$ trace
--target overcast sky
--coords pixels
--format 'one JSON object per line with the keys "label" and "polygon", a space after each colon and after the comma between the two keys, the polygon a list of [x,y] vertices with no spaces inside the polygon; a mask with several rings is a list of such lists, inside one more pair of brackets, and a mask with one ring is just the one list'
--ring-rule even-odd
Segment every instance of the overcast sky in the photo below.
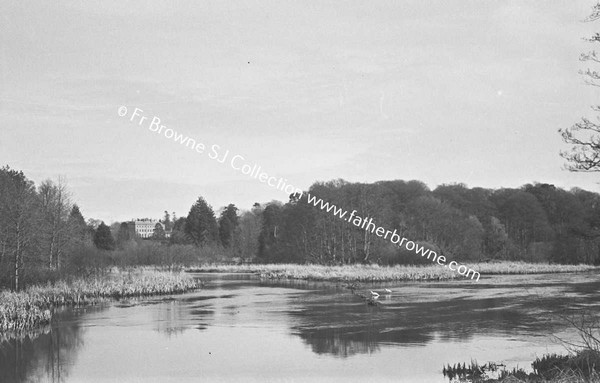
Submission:
{"label": "overcast sky", "polygon": [[395,179],[420,179],[432,188],[443,183],[463,182],[472,187],[517,187],[535,181],[599,191],[599,174],[568,173],[558,152],[566,148],[556,130],[570,126],[582,116],[594,117],[589,108],[597,100],[598,90],[585,85],[577,72],[586,66],[578,61],[579,54],[592,48],[580,39],[597,31],[600,23],[582,23],[594,0],[513,1],[259,1],[67,1],[1,1],[0,10],[0,163],[21,170],[38,183],[47,178],[66,177],[75,199],[85,216],[111,221],[142,217],[160,218],[164,209],[185,215],[200,194],[216,209],[231,202],[246,210],[256,201],[286,200],[288,195],[165,138],[116,114],[119,106],[142,109],[147,117],[158,116],[163,124],[208,145],[216,144],[259,165],[266,172],[304,189],[317,180],[342,179],[365,182]]}

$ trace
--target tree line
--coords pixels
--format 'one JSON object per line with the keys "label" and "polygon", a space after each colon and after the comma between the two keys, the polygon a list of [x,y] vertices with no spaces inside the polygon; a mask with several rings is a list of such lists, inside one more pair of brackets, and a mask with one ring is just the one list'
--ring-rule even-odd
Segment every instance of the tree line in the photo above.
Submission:
{"label": "tree line", "polygon": [[5,166],[0,171],[0,284],[17,290],[28,280],[35,279],[62,269],[67,269],[76,262],[77,253],[90,239],[92,234],[77,205],[72,203],[67,187],[61,178],[56,182],[49,180],[44,181],[37,187],[23,173]]}
{"label": "tree line", "polygon": [[[64,180],[46,180],[37,186],[20,171],[6,167],[0,169],[0,286],[18,289],[28,283],[113,265],[187,265],[205,262],[236,261],[336,264],[372,263],[385,264],[416,264],[428,261],[309,203],[306,196],[291,195],[287,202],[273,201],[263,204],[255,203],[251,210],[241,211],[232,203],[216,211],[200,196],[185,216],[179,218],[166,212],[151,241],[139,239],[130,222],[107,224],[91,219],[85,220],[79,208],[72,200]],[[518,188],[489,189],[468,187],[462,184],[441,185],[432,190],[420,181],[383,181],[372,183],[354,183],[336,180],[315,183],[308,189],[309,193],[348,211],[356,210],[359,216],[372,218],[377,224],[446,256],[447,260],[466,261],[514,260],[541,262],[600,264],[600,194],[575,188],[567,191],[549,184],[528,184]]]}
{"label": "tree line", "polygon": [[[64,179],[46,180],[37,185],[21,171],[5,166],[0,169],[0,287],[18,290],[31,283],[44,282],[77,275],[104,271],[111,266],[146,265],[187,265],[235,258],[250,259],[254,257],[261,225],[259,203],[249,211],[240,213],[235,205],[231,204],[223,208],[218,218],[209,204],[201,196],[191,208],[187,216],[179,218],[166,212],[161,225],[157,224],[150,242],[136,235],[134,227],[130,222],[114,223],[109,226],[103,222],[90,218],[86,221],[77,204],[73,202]],[[168,239],[165,231],[172,233]]]}
{"label": "tree line", "polygon": [[[528,184],[518,188],[487,189],[483,188],[469,188],[463,184],[441,185],[431,190],[421,181],[382,181],[374,183],[351,183],[341,180],[318,182],[309,187],[309,193],[346,210],[357,210],[360,216],[372,218],[377,224],[446,256],[448,260],[465,261],[520,260],[532,262],[579,263],[600,264],[600,195],[577,188],[567,191],[549,184]],[[240,212],[234,203],[222,208],[218,218],[210,205],[200,196],[186,216],[175,220],[168,245],[184,245],[212,251],[220,259],[252,260],[259,262],[277,262],[336,264],[370,263],[387,264],[415,264],[427,262],[406,249],[400,249],[389,242],[309,203],[305,193],[301,198],[292,194],[287,203],[273,201],[262,205],[256,203],[250,211]]]}
{"label": "tree line", "polygon": [[[507,188],[499,189],[469,188],[463,184],[441,185],[431,190],[421,181],[384,181],[372,183],[350,183],[342,180],[314,183],[308,192],[349,211],[356,210],[361,217],[371,217],[377,224],[430,248],[452,260],[463,261],[520,260],[532,262],[581,263],[600,264],[600,195],[577,188],[567,191],[548,184],[529,184],[513,189]],[[286,204],[274,202],[264,207],[257,259],[266,262],[311,262],[331,264],[364,263],[395,264],[412,264],[427,261],[378,237],[369,231],[358,228],[342,219],[310,204],[304,196],[299,199],[292,195]]]}

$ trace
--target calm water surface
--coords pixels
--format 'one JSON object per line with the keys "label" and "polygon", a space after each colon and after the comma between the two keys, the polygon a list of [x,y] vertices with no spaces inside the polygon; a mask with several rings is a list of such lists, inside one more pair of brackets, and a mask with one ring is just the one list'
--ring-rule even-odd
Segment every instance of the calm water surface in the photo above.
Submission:
{"label": "calm water surface", "polygon": [[531,360],[548,352],[564,352],[564,347],[555,338],[576,339],[577,335],[557,316],[567,310],[585,308],[596,312],[600,311],[600,279],[593,274],[561,275],[505,276],[483,279],[479,282],[414,283],[365,285],[362,292],[372,288],[391,288],[391,296],[382,296],[380,306],[371,307],[340,284],[279,281],[261,281],[250,275],[214,274],[196,274],[208,283],[203,290],[170,298],[123,301],[96,307],[64,311],[55,323],[32,341],[4,341],[0,347],[0,382],[285,382],[308,381],[347,382],[448,382],[440,372],[444,364],[477,360],[481,362],[494,361],[530,369]]}

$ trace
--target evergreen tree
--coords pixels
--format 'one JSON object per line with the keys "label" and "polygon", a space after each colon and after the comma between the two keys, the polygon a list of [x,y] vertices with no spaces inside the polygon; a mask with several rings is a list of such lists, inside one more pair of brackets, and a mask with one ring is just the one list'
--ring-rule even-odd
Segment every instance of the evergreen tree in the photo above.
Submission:
{"label": "evergreen tree", "polygon": [[88,227],[78,205],[74,204],[69,215],[68,224],[73,241],[77,243],[81,243],[85,242],[88,238]]}
{"label": "evergreen tree", "polygon": [[102,221],[96,230],[94,237],[94,244],[98,249],[111,251],[115,249],[115,242],[109,227]]}
{"label": "evergreen tree", "polygon": [[233,204],[229,204],[223,211],[219,219],[219,236],[223,247],[228,248],[232,246],[233,240],[234,235],[239,225],[239,218],[237,214],[238,208]]}
{"label": "evergreen tree", "polygon": [[173,222],[172,220],[171,222],[171,217],[169,213],[165,209],[164,214],[163,223],[165,226],[165,230],[172,230]]}
{"label": "evergreen tree", "polygon": [[152,237],[155,240],[164,240],[165,238],[165,231],[162,224],[161,223],[157,223],[155,226]]}
{"label": "evergreen tree", "polygon": [[191,242],[190,238],[186,233],[187,219],[182,217],[174,221],[172,232],[170,238],[170,244],[190,244]]}
{"label": "evergreen tree", "polygon": [[117,245],[119,248],[123,248],[124,244],[129,241],[134,239],[135,238],[134,234],[132,237],[132,231],[129,226],[131,226],[126,222],[122,222],[119,227],[119,229],[117,235]]}
{"label": "evergreen tree", "polygon": [[202,197],[199,197],[196,203],[191,208],[186,220],[185,232],[193,243],[197,246],[202,246],[211,243],[218,242],[218,227],[214,212],[213,210]]}

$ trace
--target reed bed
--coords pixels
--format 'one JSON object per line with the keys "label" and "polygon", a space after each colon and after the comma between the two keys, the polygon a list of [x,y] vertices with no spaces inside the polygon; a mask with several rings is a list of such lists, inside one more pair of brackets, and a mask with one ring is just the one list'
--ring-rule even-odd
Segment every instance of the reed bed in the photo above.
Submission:
{"label": "reed bed", "polygon": [[[207,264],[191,268],[186,271],[193,272],[248,273],[258,274],[261,278],[272,279],[295,279],[321,281],[348,281],[371,282],[400,281],[436,281],[458,279],[463,279],[464,277],[449,269],[438,265],[412,266],[402,265],[394,266],[360,265],[327,266],[321,265],[275,264],[256,264],[234,265]],[[533,274],[558,273],[591,272],[600,270],[597,266],[585,265],[564,265],[517,262],[498,262],[496,263],[488,263],[466,264],[470,268],[479,272],[482,276],[500,274]]]}
{"label": "reed bed", "polygon": [[504,262],[475,263],[467,264],[468,267],[478,271],[483,275],[514,274],[537,274],[560,273],[570,273],[591,272],[600,270],[598,266],[587,265],[583,264],[575,265],[568,265],[541,263],[529,263],[518,261],[502,261]]}
{"label": "reed bed", "polygon": [[374,282],[397,281],[433,281],[448,280],[462,277],[446,268],[435,265],[419,266],[394,266],[360,265],[329,266],[319,265],[275,264],[259,265],[255,264],[245,265],[224,265],[210,264],[187,270],[193,272],[251,273],[258,274],[261,278],[270,279],[294,279],[318,281],[343,281]]}
{"label": "reed bed", "polygon": [[147,270],[132,272],[117,272],[107,276],[74,280],[70,282],[60,281],[53,284],[31,286],[22,292],[12,292],[6,291],[0,292],[0,335],[4,333],[18,333],[31,330],[46,325],[51,321],[54,308],[59,306],[92,304],[107,299],[183,293],[201,287],[200,283],[185,273],[173,273]]}
{"label": "reed bed", "polygon": [[589,349],[580,349],[567,355],[547,354],[541,358],[537,358],[532,364],[533,372],[528,372],[521,368],[506,369],[506,365],[489,362],[484,365],[480,365],[475,361],[471,361],[470,365],[464,363],[444,366],[442,371],[443,375],[453,382],[472,382],[487,383],[510,382],[537,383],[588,383],[600,381],[600,354],[597,350]]}

